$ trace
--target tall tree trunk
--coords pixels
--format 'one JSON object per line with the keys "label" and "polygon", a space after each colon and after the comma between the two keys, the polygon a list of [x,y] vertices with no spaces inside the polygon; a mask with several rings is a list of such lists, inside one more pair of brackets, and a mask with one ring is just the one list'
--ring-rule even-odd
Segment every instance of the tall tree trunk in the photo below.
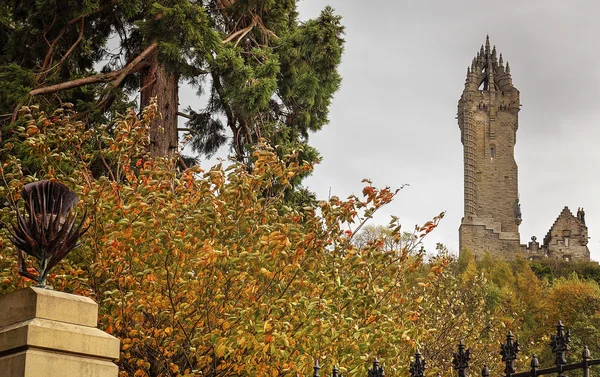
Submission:
{"label": "tall tree trunk", "polygon": [[151,122],[150,129],[150,154],[154,157],[159,157],[170,156],[177,152],[178,145],[177,116],[179,102],[178,101],[178,75],[168,72],[159,62],[156,53],[151,59],[150,65],[141,71],[141,87],[140,100],[142,108],[149,105],[151,98],[157,97],[158,110],[160,115]]}

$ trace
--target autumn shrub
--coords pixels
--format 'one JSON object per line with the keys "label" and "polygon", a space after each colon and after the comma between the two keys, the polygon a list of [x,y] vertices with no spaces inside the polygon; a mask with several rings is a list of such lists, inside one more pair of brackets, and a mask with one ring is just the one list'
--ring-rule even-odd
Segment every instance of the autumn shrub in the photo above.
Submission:
{"label": "autumn shrub", "polygon": [[[593,356],[600,353],[600,289],[592,271],[598,268],[594,262],[570,264],[554,260],[533,261],[521,260],[504,261],[495,259],[486,254],[477,262],[471,253],[465,252],[444,274],[454,269],[460,279],[459,291],[468,292],[472,295],[484,288],[485,309],[480,316],[476,316],[477,310],[481,310],[475,301],[464,301],[468,310],[474,314],[468,322],[475,325],[479,322],[488,322],[491,334],[511,331],[519,339],[521,351],[516,363],[518,371],[527,370],[532,356],[536,354],[542,367],[550,367],[554,365],[555,358],[550,345],[551,335],[556,333],[557,322],[561,321],[570,332],[570,352],[566,355],[569,362],[579,361],[583,348],[586,344]],[[486,349],[484,344],[481,351],[484,355],[495,347],[497,352],[502,336],[492,336],[489,343],[493,347]],[[504,368],[497,363],[498,358],[489,352],[487,362],[496,367],[496,371],[500,371]],[[466,344],[477,344],[477,338]],[[468,286],[478,278],[478,283]]]}
{"label": "autumn shrub", "polygon": [[[378,189],[367,180],[362,193],[343,200],[335,196],[314,205],[289,200],[292,179],[310,172],[314,163],[302,160],[300,150],[278,158],[278,150],[263,142],[254,150],[252,166],[233,163],[206,168],[176,169],[176,159],[152,159],[147,155],[149,122],[156,115],[154,106],[145,109],[140,119],[132,111],[105,125],[87,126],[67,105],[48,115],[34,107],[24,108],[15,133],[0,153],[4,158],[1,171],[0,218],[6,226],[15,216],[6,204],[8,195],[17,201],[23,185],[41,178],[58,179],[80,195],[80,210],[87,209],[89,230],[78,249],[57,267],[48,282],[58,290],[89,296],[100,304],[99,327],[121,339],[120,376],[310,376],[314,362],[319,359],[326,375],[336,363],[347,376],[364,376],[371,361],[377,356],[385,366],[387,375],[406,374],[411,356],[420,348],[428,363],[428,375],[451,372],[452,356],[460,339],[471,349],[471,368],[477,370],[487,363],[494,374],[504,369],[498,357],[499,345],[509,330],[521,337],[520,366],[535,352],[545,364],[553,362],[547,343],[554,323],[561,318],[572,331],[572,342],[575,349],[587,344],[593,352],[600,352],[600,290],[597,283],[573,273],[549,279],[536,277],[539,268],[526,261],[499,262],[488,256],[478,262],[468,251],[455,261],[440,246],[440,255],[424,258],[419,241],[436,228],[440,216],[407,234],[394,217],[378,234],[363,242],[355,240],[376,212],[391,201],[398,191]],[[13,246],[4,227],[0,231],[0,295],[31,284],[17,275]],[[18,157],[25,152],[41,173],[32,177]]]}
{"label": "autumn shrub", "polygon": [[[87,127],[67,106],[49,115],[34,108],[25,108],[19,141],[39,163],[43,176],[26,176],[17,157],[8,158],[2,165],[3,183],[0,194],[17,200],[22,185],[40,178],[59,179],[77,192],[89,215],[89,230],[82,240],[82,246],[58,267],[48,281],[57,289],[91,297],[100,304],[100,327],[121,339],[120,376],[276,376],[309,374],[316,359],[327,365],[339,364],[348,375],[364,375],[371,359],[380,356],[390,374],[405,369],[421,335],[418,310],[428,283],[438,280],[448,262],[444,257],[423,266],[421,257],[405,247],[399,252],[384,252],[382,240],[357,249],[352,242],[354,231],[394,198],[395,190],[374,188],[368,181],[361,195],[342,200],[334,196],[316,205],[298,206],[286,201],[284,192],[294,177],[312,170],[312,162],[299,160],[299,151],[278,159],[276,149],[264,143],[254,150],[252,168],[242,164],[220,165],[204,170],[196,166],[180,172],[171,159],[150,159],[147,154],[149,121],[154,117],[155,107],[146,108],[140,120],[133,111],[105,126]],[[17,276],[13,250],[3,228],[0,240],[3,250],[0,259],[0,294],[31,284]],[[419,240],[436,227],[439,216],[416,230]],[[8,225],[13,215],[7,206],[1,210],[2,222]],[[394,219],[390,225],[391,237],[401,237],[400,227]],[[418,286],[409,285],[407,277],[420,270]],[[106,172],[97,177],[92,167],[101,162]]]}
{"label": "autumn shrub", "polygon": [[415,324],[419,331],[418,341],[421,352],[427,361],[432,373],[438,372],[445,374],[452,370],[452,358],[458,342],[462,341],[471,351],[471,364],[475,371],[486,363],[496,374],[502,370],[493,362],[498,360],[498,344],[506,334],[506,322],[498,315],[500,306],[497,302],[489,305],[491,284],[480,271],[459,271],[459,264],[452,260],[436,279],[424,279],[413,292],[417,296],[410,302],[419,302],[418,306],[413,310],[419,314],[418,319]]}
{"label": "autumn shrub", "polygon": [[531,261],[531,267],[539,277],[551,281],[554,279],[562,277],[568,277],[574,273],[581,278],[594,280],[600,284],[600,265],[594,261],[567,261],[556,259],[541,259],[543,260]]}

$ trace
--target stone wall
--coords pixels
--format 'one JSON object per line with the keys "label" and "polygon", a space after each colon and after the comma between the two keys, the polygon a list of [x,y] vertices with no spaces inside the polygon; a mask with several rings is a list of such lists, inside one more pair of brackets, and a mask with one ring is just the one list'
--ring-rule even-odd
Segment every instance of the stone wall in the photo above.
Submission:
{"label": "stone wall", "polygon": [[494,230],[489,228],[484,225],[473,225],[464,223],[460,225],[459,234],[459,244],[463,247],[460,251],[467,250],[473,253],[476,259],[482,258],[486,253],[490,253],[494,258],[511,259],[516,259],[523,255],[525,251],[525,245],[521,245],[519,239],[515,234],[495,232]]}

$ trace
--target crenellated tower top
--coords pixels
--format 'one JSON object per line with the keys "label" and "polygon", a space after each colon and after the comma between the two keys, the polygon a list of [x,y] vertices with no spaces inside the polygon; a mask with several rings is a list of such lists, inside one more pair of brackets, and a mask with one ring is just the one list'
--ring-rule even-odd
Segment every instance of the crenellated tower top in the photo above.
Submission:
{"label": "crenellated tower top", "polygon": [[505,92],[513,90],[512,79],[508,62],[505,68],[502,54],[497,56],[496,47],[490,48],[489,36],[487,35],[485,45],[481,45],[480,50],[474,58],[471,65],[467,70],[467,76],[465,84],[465,90],[471,90],[498,91]]}

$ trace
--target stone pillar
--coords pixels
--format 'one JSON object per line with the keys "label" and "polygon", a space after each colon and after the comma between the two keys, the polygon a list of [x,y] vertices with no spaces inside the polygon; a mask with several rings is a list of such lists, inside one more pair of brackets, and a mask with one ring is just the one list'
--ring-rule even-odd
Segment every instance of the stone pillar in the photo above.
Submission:
{"label": "stone pillar", "polygon": [[0,376],[12,377],[118,377],[118,367],[112,362],[119,358],[120,350],[119,340],[97,328],[97,304],[89,298],[40,288],[30,287],[0,297]]}

